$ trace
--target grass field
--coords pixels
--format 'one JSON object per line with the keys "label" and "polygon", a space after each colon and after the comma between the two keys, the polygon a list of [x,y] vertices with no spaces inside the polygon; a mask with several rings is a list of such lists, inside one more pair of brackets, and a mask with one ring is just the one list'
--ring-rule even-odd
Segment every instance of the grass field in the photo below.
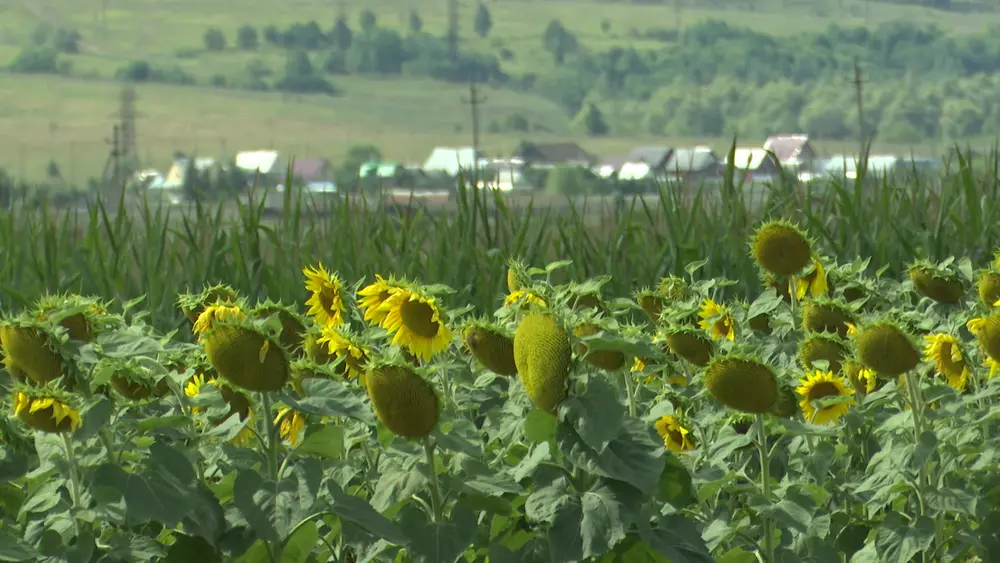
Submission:
{"label": "grass field", "polygon": [[[38,22],[77,27],[84,36],[84,54],[72,57],[74,76],[94,79],[0,75],[0,139],[7,148],[0,157],[0,164],[20,177],[43,178],[48,161],[56,160],[65,179],[76,184],[101,173],[108,150],[106,142],[117,105],[117,86],[105,80],[127,61],[139,58],[181,66],[202,80],[243,66],[253,56],[278,69],[284,59],[280,51],[264,49],[254,55],[237,51],[178,58],[178,51],[200,49],[203,31],[212,25],[221,28],[232,41],[240,24],[282,25],[314,19],[329,27],[339,8],[321,0],[302,0],[281,4],[252,0],[235,3],[220,0],[163,2],[119,0],[109,2],[106,25],[95,18],[98,2],[71,2],[64,0],[8,0],[0,14],[0,66],[13,58]],[[466,145],[470,143],[468,107],[460,103],[465,88],[410,79],[383,80],[350,77],[333,80],[345,93],[337,98],[289,96],[191,87],[151,85],[140,88],[139,149],[147,165],[164,167],[174,150],[196,150],[209,154],[225,154],[239,149],[273,147],[301,156],[315,155],[338,159],[352,144],[371,143],[380,146],[388,159],[420,162],[435,145]],[[483,41],[471,33],[472,1],[460,2],[464,41],[469,48],[493,51],[505,46],[516,54],[507,71],[544,68],[550,56],[541,50],[540,35],[549,19],[557,18],[578,35],[584,45],[599,47],[608,43],[653,46],[631,36],[633,30],[677,26],[673,7],[564,0],[509,0],[490,4],[495,26],[491,37]],[[966,15],[881,3],[844,2],[816,10],[815,3],[774,2],[754,2],[755,10],[708,10],[695,3],[683,9],[681,23],[686,24],[711,17],[773,33],[820,29],[833,22],[844,25],[871,24],[897,19],[935,23],[959,33],[979,30],[1000,18],[993,14]],[[579,139],[560,108],[536,96],[488,90],[483,124],[517,111],[553,132],[530,137],[538,141],[573,138],[595,153],[612,156],[644,143],[669,144],[704,142],[724,146],[730,139],[645,139],[639,138]],[[342,3],[353,22],[364,5],[376,11],[383,26],[402,27],[411,8],[420,11],[428,31],[440,34],[445,24],[445,2],[381,0]],[[504,154],[525,135],[483,135],[483,148],[488,151]],[[827,146],[830,152],[852,149],[851,143]],[[599,29],[604,18],[612,24],[607,35]],[[879,150],[906,150],[910,147],[875,146]],[[934,151],[941,147],[911,147],[918,152]]]}

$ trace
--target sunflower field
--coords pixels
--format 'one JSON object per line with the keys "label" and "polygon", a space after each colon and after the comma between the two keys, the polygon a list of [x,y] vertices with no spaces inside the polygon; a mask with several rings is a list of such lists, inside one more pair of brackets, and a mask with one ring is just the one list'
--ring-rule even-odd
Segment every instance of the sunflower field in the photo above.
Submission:
{"label": "sunflower field", "polygon": [[754,194],[729,180],[718,194],[665,190],[616,208],[586,203],[558,212],[461,189],[452,214],[342,200],[319,214],[287,193],[282,214],[271,218],[259,199],[238,206],[198,204],[187,210],[99,198],[83,212],[13,207],[0,215],[0,561],[481,562],[984,562],[1000,560],[1000,471],[997,460],[1000,341],[1000,234],[991,220],[1000,213],[997,178],[964,164],[934,184],[769,186]]}

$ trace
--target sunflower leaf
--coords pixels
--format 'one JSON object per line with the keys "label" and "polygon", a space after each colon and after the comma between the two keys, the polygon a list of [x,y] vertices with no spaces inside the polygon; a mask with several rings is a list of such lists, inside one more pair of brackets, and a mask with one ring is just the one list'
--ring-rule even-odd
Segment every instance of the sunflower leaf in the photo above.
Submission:
{"label": "sunflower leaf", "polygon": [[297,400],[285,394],[278,395],[278,399],[283,403],[294,409],[305,413],[323,416],[344,416],[352,418],[369,425],[375,425],[375,420],[370,409],[366,408],[350,389],[338,381],[321,378],[307,378],[301,382],[305,398]]}

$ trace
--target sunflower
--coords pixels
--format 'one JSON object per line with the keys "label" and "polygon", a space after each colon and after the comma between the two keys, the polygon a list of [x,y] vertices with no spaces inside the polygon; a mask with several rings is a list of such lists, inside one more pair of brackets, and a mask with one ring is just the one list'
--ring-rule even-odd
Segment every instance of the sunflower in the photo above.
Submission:
{"label": "sunflower", "polygon": [[989,368],[988,378],[994,378],[1000,369],[1000,362],[998,362],[987,355],[984,355],[984,366]]}
{"label": "sunflower", "polygon": [[290,445],[296,446],[300,443],[305,427],[305,417],[297,411],[287,407],[283,407],[279,411],[273,422],[275,424],[280,424],[279,430],[279,434],[282,439],[287,439]]}
{"label": "sunflower", "polygon": [[855,324],[848,322],[845,323],[846,329],[846,336],[851,337],[856,336],[859,332]]}
{"label": "sunflower", "polygon": [[545,300],[537,294],[527,289],[520,289],[510,293],[505,299],[504,304],[506,306],[514,305],[535,306],[542,308],[548,307]]}
{"label": "sunflower", "polygon": [[317,344],[325,346],[328,353],[332,358],[341,362],[338,366],[338,371],[348,379],[357,380],[364,372],[363,366],[371,356],[370,350],[342,329],[327,326],[322,329],[321,336],[316,340]]}
{"label": "sunflower", "polygon": [[357,293],[359,300],[358,304],[360,308],[364,310],[364,321],[381,325],[388,312],[381,307],[390,296],[404,285],[391,277],[387,280],[380,275],[375,274],[376,281],[361,289]]}
{"label": "sunflower", "polygon": [[978,336],[986,321],[985,317],[976,317],[967,321],[966,326],[969,332],[974,336]]}
{"label": "sunflower", "polygon": [[947,378],[948,385],[960,392],[964,390],[972,373],[965,360],[960,344],[956,338],[948,334],[936,333],[924,337],[926,344],[924,350],[924,360],[930,362],[934,362],[937,372]]}
{"label": "sunflower", "polygon": [[387,314],[381,326],[393,336],[392,344],[406,348],[417,357],[428,362],[432,356],[448,348],[452,339],[452,334],[444,323],[443,314],[435,299],[419,289],[407,287],[398,289],[380,306],[386,310]]}
{"label": "sunflower", "polygon": [[658,433],[662,437],[666,449],[676,452],[691,450],[695,448],[694,441],[690,435],[690,431],[682,425],[680,421],[673,415],[666,415],[656,421],[655,426]]}
{"label": "sunflower", "polygon": [[833,372],[827,372],[816,370],[799,381],[800,385],[796,390],[803,398],[799,403],[806,420],[814,424],[821,424],[834,423],[847,413],[850,405],[854,403],[854,398],[833,405],[819,408],[813,405],[813,401],[831,397],[843,397],[853,394],[854,390],[843,378],[834,376]]}
{"label": "sunflower", "polygon": [[[205,373],[198,373],[191,377],[184,387],[184,392],[187,397],[192,399],[200,395],[205,385],[210,385],[217,389],[225,402],[230,406],[230,410],[224,416],[210,421],[213,425],[219,425],[235,413],[242,420],[248,420],[253,414],[249,401],[245,395],[213,377],[206,381]],[[235,445],[246,445],[254,434],[247,423],[232,441]],[[203,409],[192,405],[191,410],[192,414],[199,414]]]}
{"label": "sunflower", "polygon": [[224,322],[245,319],[246,315],[238,305],[222,304],[217,304],[206,307],[199,315],[193,325],[193,332],[198,336],[198,340],[201,341],[205,333],[212,328],[213,323],[216,321]]}
{"label": "sunflower", "polygon": [[81,419],[79,411],[71,405],[69,397],[54,392],[40,390],[34,391],[19,390],[15,392],[14,403],[14,414],[24,423],[38,430],[50,433],[73,432],[81,425]]}
{"label": "sunflower", "polygon": [[760,267],[769,272],[781,277],[794,275],[807,265],[812,254],[810,242],[802,231],[796,225],[784,220],[775,220],[762,223],[750,241],[751,255]]}
{"label": "sunflower", "polygon": [[718,303],[711,299],[706,298],[703,302],[698,314],[701,319],[699,326],[704,329],[709,331],[713,339],[728,339],[735,342],[735,328],[732,317],[732,314],[729,308]]}
{"label": "sunflower", "polygon": [[797,300],[802,300],[808,295],[815,298],[820,297],[826,293],[829,287],[825,270],[821,262],[813,257],[813,266],[804,274],[795,280]]}
{"label": "sunflower", "polygon": [[309,307],[308,312],[320,326],[339,326],[344,323],[345,309],[345,302],[343,292],[343,282],[337,273],[329,273],[321,263],[317,266],[306,267],[302,271],[306,278],[305,288],[312,293],[304,304]]}

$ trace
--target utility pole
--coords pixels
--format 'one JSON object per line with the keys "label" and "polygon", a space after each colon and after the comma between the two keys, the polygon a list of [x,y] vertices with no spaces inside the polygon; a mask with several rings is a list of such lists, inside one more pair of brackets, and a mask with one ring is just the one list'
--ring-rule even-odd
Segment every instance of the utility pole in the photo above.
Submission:
{"label": "utility pole", "polygon": [[446,39],[449,52],[449,56],[452,61],[457,60],[459,49],[459,13],[458,0],[448,0],[447,34]]}
{"label": "utility pole", "polygon": [[462,103],[470,105],[471,116],[472,138],[473,148],[475,161],[474,168],[475,179],[478,185],[479,166],[478,162],[480,153],[480,115],[479,113],[480,105],[486,102],[487,98],[479,94],[475,73],[469,85],[469,98],[462,98]]}
{"label": "utility pole", "polygon": [[863,80],[858,58],[854,58],[854,79],[851,81],[855,88],[857,112],[859,148],[858,158],[859,163],[867,148],[867,138],[864,115],[863,96],[863,84],[867,81]]}

